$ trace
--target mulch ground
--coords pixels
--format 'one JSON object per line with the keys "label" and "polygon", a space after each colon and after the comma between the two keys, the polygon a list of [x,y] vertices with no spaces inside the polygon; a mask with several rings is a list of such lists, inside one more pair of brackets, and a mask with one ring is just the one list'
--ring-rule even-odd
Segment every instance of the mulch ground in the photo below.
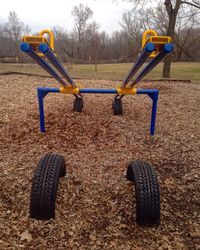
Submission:
{"label": "mulch ground", "polygon": [[[67,96],[63,94],[51,94],[45,97],[46,125],[47,132],[43,135],[39,131],[39,122],[36,86],[56,86],[53,80],[35,77],[16,75],[0,76],[0,205],[0,249],[142,249],[200,249],[200,190],[199,186],[200,148],[200,84],[167,82],[149,84],[143,83],[139,87],[154,87],[160,90],[156,131],[156,135],[153,140],[148,136],[149,130],[151,106],[150,98],[146,96],[128,96],[123,99],[124,114],[121,118],[112,116],[112,95],[84,95],[84,110],[81,114],[72,112],[73,96]],[[65,157],[67,164],[67,176],[60,180],[56,209],[56,220],[40,221],[29,219],[29,199],[32,177],[38,161],[45,153],[53,152],[61,154]],[[131,182],[127,181],[124,176],[127,164],[134,159],[141,159],[149,161],[155,168],[159,179],[161,191],[161,223],[159,227],[148,228],[139,226],[135,223],[135,201],[134,188]],[[79,82],[87,87],[111,87],[115,86],[114,82],[108,81],[85,80]]]}

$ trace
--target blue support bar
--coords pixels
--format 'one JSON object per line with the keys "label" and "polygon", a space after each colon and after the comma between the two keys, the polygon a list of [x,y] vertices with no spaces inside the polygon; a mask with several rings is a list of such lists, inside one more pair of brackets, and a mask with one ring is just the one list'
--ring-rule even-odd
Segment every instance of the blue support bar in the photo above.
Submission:
{"label": "blue support bar", "polygon": [[150,98],[151,98],[153,102],[152,107],[151,122],[150,131],[150,135],[154,136],[155,132],[156,117],[157,111],[157,105],[159,92],[157,89],[157,92],[151,93],[148,94]]}
{"label": "blue support bar", "polygon": [[169,43],[163,46],[163,50],[155,57],[151,60],[147,66],[145,67],[144,68],[137,77],[131,84],[131,88],[132,87],[135,85],[144,78],[144,76],[148,74],[152,69],[156,67],[159,62],[164,59],[167,55],[173,51],[173,44]]}
{"label": "blue support bar", "polygon": [[78,92],[82,93],[86,93],[90,94],[88,93],[99,94],[117,94],[117,90],[115,89],[99,89],[87,88],[85,89],[80,89],[80,91]]}
{"label": "blue support bar", "polygon": [[55,55],[53,51],[51,50],[47,44],[44,43],[39,45],[39,51],[43,53],[52,64],[62,75],[67,81],[68,83],[74,87],[76,86],[72,78],[71,78],[66,70]]}
{"label": "blue support bar", "polygon": [[65,86],[67,85],[65,81],[53,70],[53,68],[41,58],[36,54],[28,43],[22,43],[21,46],[21,50],[26,53],[34,60],[45,70],[54,78],[60,83]]}
{"label": "blue support bar", "polygon": [[137,94],[144,94],[151,95],[152,94],[153,95],[158,93],[159,91],[156,89],[137,89]]}
{"label": "blue support bar", "polygon": [[158,99],[156,100],[157,99],[153,99],[152,112],[151,120],[150,135],[154,136],[155,132],[156,117],[157,111],[157,103]]}
{"label": "blue support bar", "polygon": [[155,49],[155,45],[151,42],[149,42],[143,49],[141,53],[137,59],[137,60],[133,66],[128,74],[128,75],[122,84],[121,88],[124,88],[128,83],[131,79],[137,72],[141,67],[149,56]]}
{"label": "blue support bar", "polygon": [[44,92],[42,91],[38,88],[37,91],[38,95],[39,109],[40,125],[40,131],[44,133],[45,131],[45,121],[44,112],[44,108],[43,99],[45,96]]}
{"label": "blue support bar", "polygon": [[[37,88],[38,94],[39,107],[40,121],[40,130],[41,132],[45,132],[45,122],[44,109],[44,105],[43,100],[45,96],[49,93],[60,93],[60,88],[53,88],[43,87],[39,87]],[[137,94],[145,94],[149,96],[152,100],[153,101],[152,108],[151,120],[150,133],[152,136],[155,134],[155,126],[156,120],[157,104],[159,91],[156,89],[137,89]],[[111,94],[116,94],[118,90],[114,89],[93,89],[87,88],[89,89],[80,89],[80,93],[88,93]]]}
{"label": "blue support bar", "polygon": [[56,88],[42,87],[38,87],[37,90],[41,92],[41,94],[42,92],[44,96],[51,92],[52,93],[60,93],[60,88]]}

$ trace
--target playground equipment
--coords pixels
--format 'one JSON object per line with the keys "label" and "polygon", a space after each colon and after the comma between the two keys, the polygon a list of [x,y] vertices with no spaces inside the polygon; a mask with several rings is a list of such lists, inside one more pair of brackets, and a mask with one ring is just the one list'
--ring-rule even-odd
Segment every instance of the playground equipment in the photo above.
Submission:
{"label": "playground equipment", "polygon": [[[83,99],[82,94],[114,94],[116,95],[113,101],[112,107],[114,111],[114,115],[123,115],[122,102],[122,96],[127,95],[144,94],[149,96],[153,100],[152,109],[150,131],[150,135],[154,135],[155,131],[156,114],[158,97],[159,91],[156,89],[137,89],[133,87],[162,60],[170,53],[173,51],[173,46],[170,37],[157,36],[156,32],[151,30],[145,32],[143,36],[142,45],[142,50],[138,58],[120,87],[112,89],[80,88],[69,75],[65,68],[60,62],[54,52],[54,43],[53,32],[46,30],[39,32],[39,36],[26,36],[22,38],[21,50],[26,53],[34,60],[56,80],[61,84],[61,88],[56,88],[38,87],[39,112],[40,114],[40,128],[41,132],[45,132],[44,107],[43,98],[49,93],[56,93],[73,94],[75,98],[73,109],[74,111],[81,112],[83,107]],[[145,62],[149,56],[153,58],[142,70],[132,83],[128,86],[130,81]],[[44,37],[45,33],[49,35],[49,41]],[[44,60],[45,57],[52,65],[52,66]],[[155,36],[150,36],[147,40],[147,35],[152,34]]]}
{"label": "playground equipment", "polygon": [[[27,36],[22,38],[21,50],[26,53],[54,78],[57,82],[61,84],[60,88],[38,87],[37,91],[38,93],[40,121],[40,128],[41,132],[45,132],[44,106],[43,99],[49,93],[56,93],[73,94],[75,98],[73,107],[73,111],[81,112],[83,108],[83,98],[82,94],[115,94],[112,106],[115,115],[123,115],[122,98],[126,95],[134,95],[136,94],[149,96],[152,101],[152,107],[150,131],[150,135],[155,135],[155,128],[157,104],[159,91],[156,89],[138,89],[133,87],[138,83],[160,62],[169,54],[173,51],[172,38],[165,36],[158,36],[154,30],[149,30],[144,32],[142,40],[142,50],[135,63],[132,67],[127,76],[120,86],[114,89],[80,88],[69,75],[67,71],[58,59],[54,51],[54,39],[52,31],[44,30],[39,33],[39,36]],[[56,196],[59,179],[66,174],[66,165],[63,156],[52,154],[46,154],[39,162],[33,179],[30,204],[30,214],[31,218],[44,219],[54,218],[55,214],[55,208]],[[160,206],[159,187],[156,175],[152,166],[148,163],[144,161],[132,161],[128,166],[126,175],[127,179],[134,182],[136,195],[136,221],[140,224],[159,224],[160,216]],[[144,67],[136,77],[136,74],[148,58],[153,58]],[[43,36],[47,34],[48,40]],[[136,78],[130,83],[133,77]]]}

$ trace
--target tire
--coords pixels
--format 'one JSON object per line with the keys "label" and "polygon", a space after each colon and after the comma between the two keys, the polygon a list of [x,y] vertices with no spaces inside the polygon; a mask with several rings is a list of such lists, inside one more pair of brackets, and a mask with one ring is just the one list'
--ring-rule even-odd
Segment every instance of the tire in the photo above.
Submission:
{"label": "tire", "polygon": [[144,161],[135,160],[130,163],[127,169],[126,178],[131,181],[133,181],[135,186],[136,204],[136,222],[141,225],[159,225],[160,223],[160,195],[159,186],[156,174],[152,166],[148,163]]}
{"label": "tire", "polygon": [[112,105],[113,111],[115,116],[116,115],[123,115],[123,113],[122,100],[120,99],[114,99]]}
{"label": "tire", "polygon": [[73,110],[75,112],[77,112],[81,113],[83,108],[83,98],[77,97],[76,97],[74,101]]}
{"label": "tire", "polygon": [[66,172],[66,165],[63,156],[55,154],[47,154],[41,159],[38,164],[32,181],[32,185],[30,199],[30,218],[40,219],[44,220],[56,217],[55,216],[55,207],[57,192],[58,185],[60,177],[65,176]]}

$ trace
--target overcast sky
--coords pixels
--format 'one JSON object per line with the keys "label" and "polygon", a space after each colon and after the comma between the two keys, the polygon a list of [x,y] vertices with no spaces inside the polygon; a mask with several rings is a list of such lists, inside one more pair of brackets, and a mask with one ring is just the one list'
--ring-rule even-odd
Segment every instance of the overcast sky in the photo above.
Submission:
{"label": "overcast sky", "polygon": [[113,3],[112,0],[71,0],[73,1],[65,0],[31,0],[1,0],[0,9],[0,22],[4,22],[8,20],[7,19],[9,11],[16,11],[19,17],[24,23],[29,25],[34,33],[45,28],[51,28],[57,25],[67,28],[67,30],[71,30],[73,26],[73,20],[71,14],[72,7],[81,3],[85,5],[86,4],[91,8],[94,13],[93,18],[100,26],[100,30],[104,30],[110,33],[113,31],[120,29],[119,23],[122,17],[122,13],[126,10],[131,9],[132,5],[129,3],[118,0],[118,3]]}

